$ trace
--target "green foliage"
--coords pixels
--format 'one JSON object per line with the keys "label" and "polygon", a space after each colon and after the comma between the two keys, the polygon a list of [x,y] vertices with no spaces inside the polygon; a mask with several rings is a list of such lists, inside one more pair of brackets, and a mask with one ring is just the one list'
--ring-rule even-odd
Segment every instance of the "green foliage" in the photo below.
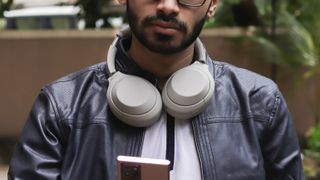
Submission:
{"label": "green foliage", "polygon": [[[320,38],[320,31],[316,30],[320,27],[320,22],[316,19],[320,17],[320,11],[316,8],[320,7],[320,0],[311,0],[307,1],[301,0],[293,0],[293,2],[282,1],[279,11],[279,18],[278,23],[280,27],[284,27],[290,30],[287,35],[289,44],[292,48],[292,51],[289,51],[291,56],[286,57],[292,59],[292,62],[297,62],[302,65],[308,66],[311,70],[306,74],[307,77],[311,75],[316,73],[320,68]],[[289,53],[286,54],[289,55]]]}
{"label": "green foliage", "polygon": [[[265,51],[269,51],[272,55],[270,61],[279,65],[294,67],[304,66],[310,69],[305,75],[305,78],[320,73],[320,21],[318,20],[320,17],[320,12],[318,9],[320,6],[320,0],[307,0],[276,1],[276,6],[275,10],[276,14],[276,28],[277,26],[275,37],[270,32],[272,23],[271,19],[272,15],[272,10],[271,1],[259,0],[220,0],[216,15],[214,19],[210,19],[204,27],[239,26],[239,22],[236,21],[243,16],[250,21],[248,17],[255,16],[261,19],[261,25],[254,25],[260,30],[250,38],[265,47]],[[252,11],[252,9],[244,10],[240,13],[236,14],[234,7],[240,4],[249,3],[254,4],[256,11]],[[243,12],[258,12],[258,14],[250,14],[246,17]]]}
{"label": "green foliage", "polygon": [[320,123],[318,123],[318,124],[310,129],[307,134],[308,141],[307,142],[307,149],[305,150],[305,154],[308,156],[313,158],[317,160],[318,163],[320,163]]}
{"label": "green foliage", "polygon": [[320,123],[318,123],[308,131],[306,137],[307,146],[305,148],[303,152],[304,154],[304,163],[303,161],[304,166],[304,170],[307,177],[307,178],[311,180],[316,179],[318,180],[320,176]]}
{"label": "green foliage", "polygon": [[6,10],[9,10],[10,5],[12,4],[13,0],[0,0],[0,18],[4,17],[3,16],[3,12]]}
{"label": "green foliage", "polygon": [[320,18],[320,13],[319,9],[320,5],[320,1],[318,0],[310,0],[306,1],[300,0],[294,0],[297,1],[297,8],[293,12],[296,18],[306,30],[306,31],[310,33],[311,41],[312,44],[313,42],[314,49],[312,49],[312,54],[311,52],[312,57],[316,59],[317,60],[316,64],[307,75],[313,75],[320,72],[320,30],[319,32],[320,25],[319,16]]}
{"label": "green foliage", "polygon": [[303,65],[311,67],[315,66],[318,62],[315,42],[312,37],[312,34],[298,21],[292,15],[285,11],[281,12],[279,17],[278,22],[286,31],[286,33],[278,35],[274,41],[279,47],[279,48],[283,49],[282,54],[283,58],[290,60],[285,62],[294,65]]}

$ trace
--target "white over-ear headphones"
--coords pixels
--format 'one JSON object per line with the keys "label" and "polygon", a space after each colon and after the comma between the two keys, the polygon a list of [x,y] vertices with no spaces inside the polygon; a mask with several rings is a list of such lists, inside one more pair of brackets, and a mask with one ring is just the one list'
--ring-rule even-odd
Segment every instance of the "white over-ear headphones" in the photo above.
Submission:
{"label": "white over-ear headphones", "polygon": [[214,91],[214,80],[208,69],[206,62],[206,54],[203,46],[199,39],[196,40],[195,45],[196,54],[198,55],[198,59],[192,64],[177,71],[168,79],[162,91],[162,98],[157,88],[148,81],[140,77],[132,75],[128,75],[115,70],[115,57],[117,49],[116,47],[119,37],[117,36],[109,48],[107,61],[109,73],[109,86],[107,92],[107,100],[111,110],[116,117],[128,125],[139,127],[146,127],[151,125],[159,119],[162,108],[162,102],[164,103],[165,109],[172,116],[179,119],[188,119],[193,117],[203,111],[211,99]]}

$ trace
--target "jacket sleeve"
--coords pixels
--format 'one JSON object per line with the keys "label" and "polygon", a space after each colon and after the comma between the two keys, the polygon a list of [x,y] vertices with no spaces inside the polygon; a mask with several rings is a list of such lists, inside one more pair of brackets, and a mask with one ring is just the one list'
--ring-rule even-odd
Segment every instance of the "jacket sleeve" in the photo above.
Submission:
{"label": "jacket sleeve", "polygon": [[43,91],[41,91],[34,104],[30,113],[15,150],[11,159],[8,175],[8,180],[21,179],[27,180],[44,179],[61,179],[60,175],[63,153],[61,126],[55,109],[47,94]]}
{"label": "jacket sleeve", "polygon": [[293,124],[292,119],[284,99],[278,90],[275,94],[275,100],[272,107],[271,114],[268,125],[267,134],[266,132],[263,147],[263,153],[264,157],[267,180],[303,180],[305,179],[302,166],[300,150],[295,129]]}

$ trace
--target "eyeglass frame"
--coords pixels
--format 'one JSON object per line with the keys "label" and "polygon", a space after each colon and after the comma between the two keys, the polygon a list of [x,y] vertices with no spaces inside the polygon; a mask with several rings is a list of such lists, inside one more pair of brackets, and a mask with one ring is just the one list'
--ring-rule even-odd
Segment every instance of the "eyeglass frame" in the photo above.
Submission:
{"label": "eyeglass frame", "polygon": [[198,7],[200,7],[204,5],[206,1],[207,0],[202,0],[203,2],[199,4],[191,4],[183,2],[185,0],[177,0],[178,3],[183,6],[190,7],[195,7],[193,8]]}

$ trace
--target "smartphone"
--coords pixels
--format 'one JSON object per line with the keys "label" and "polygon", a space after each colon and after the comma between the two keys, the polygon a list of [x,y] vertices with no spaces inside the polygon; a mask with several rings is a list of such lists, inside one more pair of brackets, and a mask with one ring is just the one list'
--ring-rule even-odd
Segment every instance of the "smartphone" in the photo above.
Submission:
{"label": "smartphone", "polygon": [[170,161],[162,159],[142,158],[143,157],[122,156],[118,156],[117,158],[118,174],[118,180],[169,180],[169,169]]}

